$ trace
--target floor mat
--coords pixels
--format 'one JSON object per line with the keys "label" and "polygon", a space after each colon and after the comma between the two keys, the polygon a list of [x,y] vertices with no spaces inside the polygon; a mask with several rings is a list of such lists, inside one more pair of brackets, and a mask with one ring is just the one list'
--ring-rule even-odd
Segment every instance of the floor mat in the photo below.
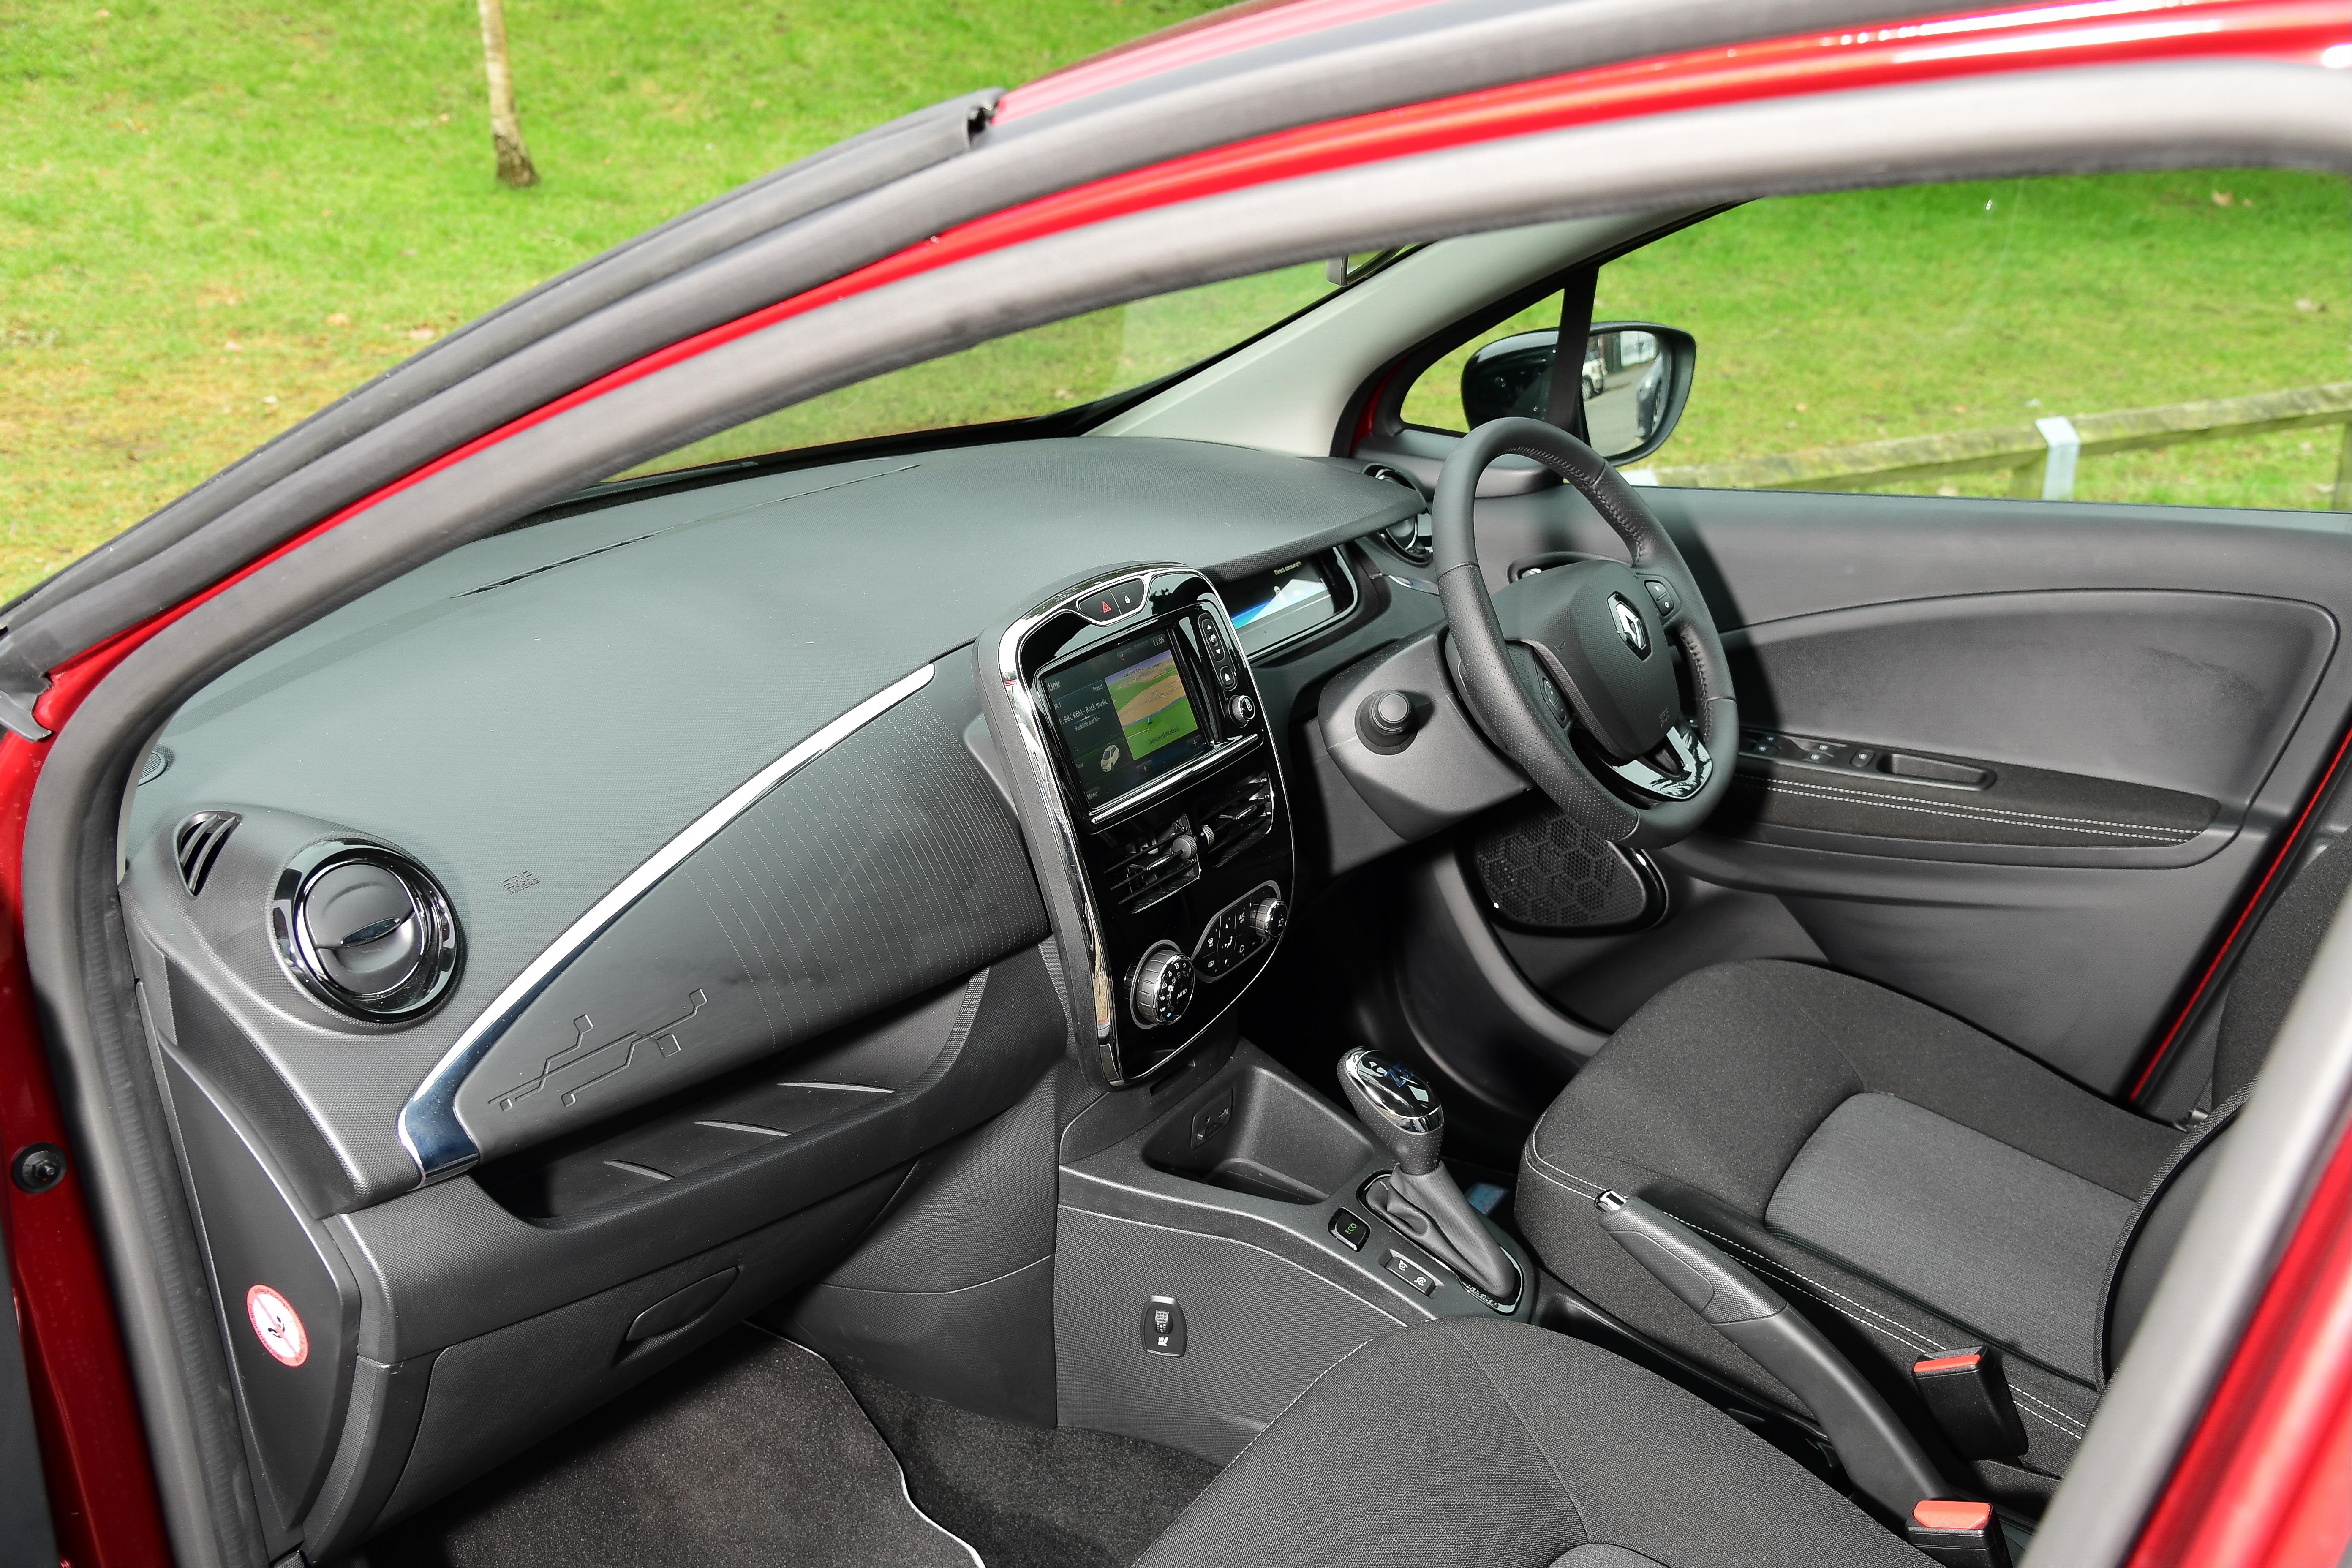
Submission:
{"label": "floor mat", "polygon": [[503,1568],[503,1564],[867,1563],[961,1568],[977,1562],[972,1551],[915,1508],[896,1459],[831,1365],[814,1352],[753,1330],[739,1328],[644,1387],[604,1407],[489,1475],[366,1543],[352,1562],[362,1568]]}
{"label": "floor mat", "polygon": [[904,1467],[911,1496],[926,1513],[971,1544],[992,1568],[1050,1565],[1131,1563],[1219,1472],[1218,1467],[1188,1455],[1131,1437],[1076,1429],[1046,1429],[982,1415],[845,1368],[843,1377]]}

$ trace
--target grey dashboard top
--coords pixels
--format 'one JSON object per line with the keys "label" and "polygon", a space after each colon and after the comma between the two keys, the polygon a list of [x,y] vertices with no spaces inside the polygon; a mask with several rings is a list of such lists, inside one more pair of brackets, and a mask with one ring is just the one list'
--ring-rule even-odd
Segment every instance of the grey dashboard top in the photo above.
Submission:
{"label": "grey dashboard top", "polygon": [[1049,583],[1087,568],[1139,558],[1182,560],[1235,576],[1369,531],[1411,510],[1411,497],[1339,465],[1198,442],[1079,439],[1023,442],[876,458],[646,496],[499,535],[456,551],[301,630],[198,693],[161,736],[172,764],[136,794],[126,826],[132,857],[194,809],[247,806],[297,814],[382,837],[415,856],[444,883],[469,947],[451,1003],[415,1027],[353,1043],[363,1058],[295,1090],[362,1168],[397,1169],[393,1127],[402,1100],[475,1015],[585,910],[698,816],[830,721],[904,675],[957,647]]}

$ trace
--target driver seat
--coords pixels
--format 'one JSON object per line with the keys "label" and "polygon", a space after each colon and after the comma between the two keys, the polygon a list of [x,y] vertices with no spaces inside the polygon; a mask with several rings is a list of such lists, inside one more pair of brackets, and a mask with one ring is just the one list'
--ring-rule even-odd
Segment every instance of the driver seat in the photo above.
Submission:
{"label": "driver seat", "polygon": [[2346,889],[2350,853],[2340,841],[2305,858],[2250,942],[2222,1005],[2210,1118],[2188,1133],[2125,1110],[1951,1016],[1866,982],[1814,966],[1769,960],[1723,964],[1689,974],[1649,1001],[1569,1084],[1537,1124],[1524,1151],[1517,1209],[1522,1233],[1549,1268],[1612,1318],[1754,1396],[1801,1414],[1802,1404],[1668,1290],[1597,1225],[1596,1195],[1612,1187],[1666,1209],[1780,1289],[1879,1387],[1916,1432],[1934,1428],[1909,1375],[1913,1362],[1978,1344],[1999,1348],[2029,1443],[2014,1462],[1978,1461],[1975,1477],[1988,1497],[2035,1510],[2064,1469],[2216,1161],[2210,1158],[2259,1068]]}

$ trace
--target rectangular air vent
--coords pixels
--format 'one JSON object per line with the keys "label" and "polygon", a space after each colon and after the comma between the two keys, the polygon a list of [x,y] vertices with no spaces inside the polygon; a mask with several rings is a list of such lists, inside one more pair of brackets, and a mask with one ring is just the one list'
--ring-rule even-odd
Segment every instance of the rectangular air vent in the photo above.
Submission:
{"label": "rectangular air vent", "polygon": [[227,811],[202,811],[192,815],[181,824],[174,836],[174,856],[184,888],[192,897],[200,893],[228,837],[242,820],[238,814]]}

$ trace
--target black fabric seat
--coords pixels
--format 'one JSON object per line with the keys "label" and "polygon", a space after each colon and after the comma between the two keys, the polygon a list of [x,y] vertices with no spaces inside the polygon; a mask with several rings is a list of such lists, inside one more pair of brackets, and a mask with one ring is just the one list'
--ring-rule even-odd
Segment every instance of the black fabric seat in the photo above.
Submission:
{"label": "black fabric seat", "polygon": [[2193,1133],[2148,1121],[2096,1097],[2001,1043],[1936,1010],[1848,975],[1782,961],[1726,964],[1690,974],[1646,1004],[1559,1096],[1528,1140],[1517,1206],[1519,1226],[1548,1268],[1622,1322],[1759,1396],[1801,1412],[1801,1404],[1665,1289],[1595,1225],[1594,1195],[1607,1188],[1633,1193],[1675,1215],[1788,1294],[1922,1430],[1929,1425],[1907,1377],[1913,1361],[1973,1343],[2001,1347],[2030,1444],[2018,1464],[1979,1463],[1974,1479],[1988,1494],[2031,1508],[2071,1460],[2119,1346],[2127,1340],[2229,1125],[2347,885],[2341,846],[2307,860],[2251,942],[2222,1012],[2210,1120]]}
{"label": "black fabric seat", "polygon": [[1143,1564],[1560,1564],[1581,1568],[1642,1564],[1922,1564],[1927,1560],[1781,1453],[1696,1396],[1593,1345],[1539,1329],[1496,1321],[1443,1320],[1381,1336],[1333,1368],[1250,1445],[1143,1555]]}

